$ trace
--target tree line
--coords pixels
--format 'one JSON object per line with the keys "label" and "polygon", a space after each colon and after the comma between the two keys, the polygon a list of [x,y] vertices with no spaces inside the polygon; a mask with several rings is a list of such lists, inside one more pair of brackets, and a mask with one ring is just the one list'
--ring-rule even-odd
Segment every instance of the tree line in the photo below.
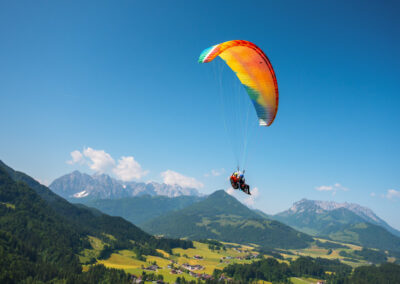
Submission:
{"label": "tree line", "polygon": [[231,278],[238,283],[250,283],[259,280],[268,281],[274,283],[290,283],[290,277],[311,277],[325,280],[327,284],[347,284],[354,283],[359,284],[396,283],[400,283],[400,265],[392,263],[384,263],[379,266],[372,265],[358,267],[353,272],[351,266],[342,263],[338,260],[332,260],[320,258],[303,257],[302,256],[293,261],[288,264],[283,262],[281,263],[273,258],[268,258],[248,264],[232,264],[221,270],[214,270],[213,275],[214,279],[220,279],[222,275]]}

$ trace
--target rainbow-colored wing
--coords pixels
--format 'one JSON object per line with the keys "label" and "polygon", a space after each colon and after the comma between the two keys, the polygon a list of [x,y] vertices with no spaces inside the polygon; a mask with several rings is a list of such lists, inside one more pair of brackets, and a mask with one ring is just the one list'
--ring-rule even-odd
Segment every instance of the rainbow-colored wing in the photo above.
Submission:
{"label": "rainbow-colored wing", "polygon": [[270,126],[275,119],[278,108],[279,95],[277,82],[275,73],[269,60],[262,50],[252,43],[248,41],[240,40],[234,40],[212,46],[204,50],[199,57],[199,63],[205,63],[210,62],[219,55],[235,73],[248,92],[248,94],[254,105],[259,119],[259,124],[263,126]]}

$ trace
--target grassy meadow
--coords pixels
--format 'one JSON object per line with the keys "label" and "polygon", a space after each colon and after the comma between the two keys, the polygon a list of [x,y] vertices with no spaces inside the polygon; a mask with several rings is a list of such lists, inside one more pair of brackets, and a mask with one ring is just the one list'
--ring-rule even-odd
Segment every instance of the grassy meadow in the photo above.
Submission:
{"label": "grassy meadow", "polygon": [[[227,266],[234,263],[250,263],[257,260],[259,256],[258,247],[255,245],[242,245],[233,243],[221,242],[226,249],[210,249],[209,244],[196,241],[193,242],[194,248],[185,249],[179,248],[173,249],[172,254],[158,249],[159,256],[144,255],[141,261],[134,252],[129,250],[120,250],[112,253],[108,259],[99,260],[98,257],[105,244],[100,239],[93,237],[88,237],[93,248],[83,250],[79,256],[82,264],[94,258],[96,259],[96,263],[105,265],[107,267],[121,269],[129,273],[139,276],[144,272],[150,274],[162,275],[165,282],[174,283],[178,277],[183,277],[187,280],[198,280],[192,275],[190,275],[188,270],[183,268],[183,264],[196,265],[201,265],[201,269],[191,270],[197,274],[205,274],[212,275],[215,269],[222,269]],[[328,240],[315,238],[316,243],[304,249],[279,250],[282,259],[276,259],[280,262],[289,262],[296,259],[301,256],[308,256],[314,258],[338,259],[354,268],[358,266],[369,264],[368,262],[344,257],[339,255],[342,250],[348,253],[356,251],[360,251],[362,247],[350,244],[331,241],[328,242],[343,246],[343,247],[332,249],[319,247],[317,242],[324,243]],[[291,281],[296,284],[309,283],[317,283],[318,279],[293,277],[292,276]],[[159,267],[156,271],[147,270],[146,268],[155,264]],[[91,264],[85,264],[83,270],[87,270]],[[273,257],[273,255],[263,254],[264,258]],[[171,273],[172,269],[179,272],[176,274]],[[269,283],[261,281],[258,283]]]}

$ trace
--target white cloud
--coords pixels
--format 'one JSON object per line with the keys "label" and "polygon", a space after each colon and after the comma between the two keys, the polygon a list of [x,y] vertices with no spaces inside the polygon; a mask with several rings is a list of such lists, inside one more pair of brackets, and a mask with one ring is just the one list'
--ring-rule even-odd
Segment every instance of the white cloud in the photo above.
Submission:
{"label": "white cloud", "polygon": [[211,171],[211,175],[214,176],[221,176],[224,172],[225,174],[225,169],[223,168],[219,169],[212,169]]}
{"label": "white cloud", "polygon": [[255,202],[255,199],[257,199],[259,195],[259,189],[256,187],[255,187],[250,190],[251,193],[252,194],[245,198],[245,200],[243,202],[248,206],[253,206]]}
{"label": "white cloud", "polygon": [[107,153],[103,150],[95,150],[89,147],[85,149],[84,148],[83,155],[86,157],[90,159],[90,161],[88,164],[91,169],[99,173],[104,173],[108,172],[115,166],[115,162],[113,158]]}
{"label": "white cloud", "polygon": [[335,183],[334,186],[335,188],[341,190],[346,191],[350,190],[349,189],[343,186],[339,183]]}
{"label": "white cloud", "polygon": [[73,151],[70,154],[72,158],[71,160],[67,161],[67,163],[71,165],[73,164],[80,163],[84,163],[84,158],[81,152],[77,150]]}
{"label": "white cloud", "polygon": [[223,168],[219,169],[213,169],[208,173],[204,174],[205,177],[209,177],[211,176],[215,177],[220,176],[224,173],[225,173],[225,169]]}
{"label": "white cloud", "polygon": [[135,179],[140,179],[140,178],[148,173],[148,171],[144,171],[139,163],[131,156],[126,157],[122,156],[118,161],[118,162],[117,166],[113,169],[113,173],[120,179],[123,181],[131,181]]}
{"label": "white cloud", "polygon": [[198,189],[203,187],[203,184],[195,179],[195,178],[185,176],[181,174],[171,170],[168,170],[161,173],[161,177],[163,178],[163,182],[166,184],[173,185],[178,185],[182,187],[194,188]]}
{"label": "white cloud", "polygon": [[334,185],[322,185],[314,188],[318,191],[331,191],[333,196],[336,195],[337,191],[341,190],[344,191],[348,191],[349,189],[343,186],[339,183],[335,183]]}
{"label": "white cloud", "polygon": [[113,174],[119,179],[123,181],[131,181],[135,179],[139,179],[148,173],[148,171],[142,169],[141,165],[135,160],[133,156],[122,156],[118,161],[118,163],[116,163],[112,156],[103,150],[96,150],[92,148],[88,147],[81,152],[77,150],[70,152],[72,159],[66,162],[71,165],[79,163],[88,166],[89,168],[97,173],[104,173]]}
{"label": "white cloud", "polygon": [[400,198],[400,191],[398,191],[394,189],[389,189],[387,192],[386,197],[389,199]]}
{"label": "white cloud", "polygon": [[377,195],[373,192],[371,193],[370,194],[371,197],[375,197]]}
{"label": "white cloud", "polygon": [[333,187],[331,186],[325,186],[324,185],[314,188],[319,191],[329,191],[333,190]]}

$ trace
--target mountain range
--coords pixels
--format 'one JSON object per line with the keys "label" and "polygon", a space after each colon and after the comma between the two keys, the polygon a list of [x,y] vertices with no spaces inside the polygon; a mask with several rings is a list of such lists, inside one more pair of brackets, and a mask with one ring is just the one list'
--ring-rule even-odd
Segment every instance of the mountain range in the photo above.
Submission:
{"label": "mountain range", "polygon": [[60,177],[53,181],[49,186],[50,189],[57,194],[71,201],[97,199],[116,199],[135,196],[148,195],[154,196],[158,195],[171,197],[175,197],[184,195],[199,196],[199,192],[193,188],[182,187],[178,185],[171,185],[163,183],[151,182],[147,183],[139,182],[124,182],[113,178],[105,174],[98,174],[90,175],[77,171],[71,173]]}
{"label": "mountain range", "polygon": [[391,227],[368,208],[356,204],[348,203],[340,203],[302,199],[294,204],[290,209],[269,217],[282,222],[298,230],[314,236],[326,237],[334,240],[353,243],[368,247],[400,251],[400,232]]}
{"label": "mountain range", "polygon": [[[183,234],[172,234],[171,229],[186,223],[181,220],[185,214],[178,217],[180,224],[170,224],[170,228],[166,228],[162,223],[155,231],[153,225],[160,221],[171,213],[179,213],[183,210],[192,210],[192,207],[196,208],[199,201],[205,201],[206,196],[201,197],[197,190],[173,185],[161,184],[153,182],[149,183],[124,182],[114,179],[107,175],[101,174],[90,175],[74,171],[55,180],[50,186],[53,191],[73,202],[79,202],[98,209],[105,213],[116,216],[120,216],[133,223],[141,226],[152,233],[182,238]],[[253,212],[240,216],[250,216],[279,221],[301,232],[314,236],[323,237],[338,241],[347,242],[370,247],[400,251],[400,232],[390,226],[370,209],[353,203],[338,203],[330,201],[318,201],[303,199],[293,204],[291,208],[275,215],[268,215],[259,210],[253,211],[244,206],[248,210]],[[206,235],[212,239],[212,234],[202,232],[201,236]],[[179,228],[174,231],[182,232]],[[200,233],[197,227],[196,232]],[[166,224],[170,223],[166,219]]]}
{"label": "mountain range", "polygon": [[[268,215],[259,210],[252,210],[241,204],[247,213],[241,214],[222,213],[210,219],[199,217],[204,215],[199,208],[203,202],[209,202],[209,198],[201,197],[197,190],[156,183],[127,183],[116,180],[104,174],[91,176],[77,171],[57,179],[49,186],[53,191],[72,201],[86,204],[108,214],[122,217],[152,233],[176,237],[186,237],[195,238],[194,231],[200,237],[214,238],[222,240],[225,236],[220,232],[220,236],[210,233],[210,228],[206,226],[200,230],[198,225],[212,220],[211,224],[236,224],[231,229],[243,221],[243,217],[248,216],[269,221],[274,220],[279,221],[301,232],[314,236],[328,238],[333,240],[352,243],[364,246],[395,251],[400,251],[400,232],[390,226],[370,209],[353,203],[338,203],[330,201],[318,201],[303,199],[293,204],[291,208],[275,215]],[[191,226],[184,219],[193,220],[193,212],[198,212],[196,229],[191,233],[181,227],[184,223],[187,229]],[[172,218],[178,224],[171,224],[167,218]],[[218,230],[214,228],[214,231],[224,231],[225,226],[221,226]],[[215,214],[218,211],[212,210]],[[189,215],[185,215],[192,210]]]}
{"label": "mountain range", "polygon": [[[287,249],[301,249],[316,245],[323,248],[331,246],[346,248],[346,246],[334,242],[316,241],[309,234],[339,241],[353,243],[368,247],[391,251],[386,252],[364,249],[360,252],[367,254],[380,254],[386,262],[386,255],[397,256],[400,252],[400,238],[391,233],[384,227],[386,223],[367,208],[354,204],[302,200],[294,204],[290,209],[271,217],[258,210],[252,210],[221,189],[208,196],[180,196],[176,197],[141,195],[119,199],[80,199],[104,208],[108,207],[122,215],[126,215],[140,223],[140,228],[122,218],[109,216],[98,210],[82,204],[72,204],[25,174],[12,169],[0,161],[0,283],[24,283],[29,282],[98,283],[110,281],[114,283],[129,283],[129,276],[123,272],[102,267],[89,265],[97,262],[101,259],[109,260],[111,253],[130,250],[139,258],[143,255],[160,256],[160,249],[171,254],[173,248],[187,248],[194,247],[192,241],[172,238],[186,238],[191,240],[208,239],[255,245],[260,251],[278,248]],[[341,256],[365,258],[353,251]],[[88,264],[89,273],[82,273],[82,264]],[[136,219],[133,215],[145,215]],[[269,218],[281,218],[281,222]],[[155,237],[150,234],[163,235]]]}

